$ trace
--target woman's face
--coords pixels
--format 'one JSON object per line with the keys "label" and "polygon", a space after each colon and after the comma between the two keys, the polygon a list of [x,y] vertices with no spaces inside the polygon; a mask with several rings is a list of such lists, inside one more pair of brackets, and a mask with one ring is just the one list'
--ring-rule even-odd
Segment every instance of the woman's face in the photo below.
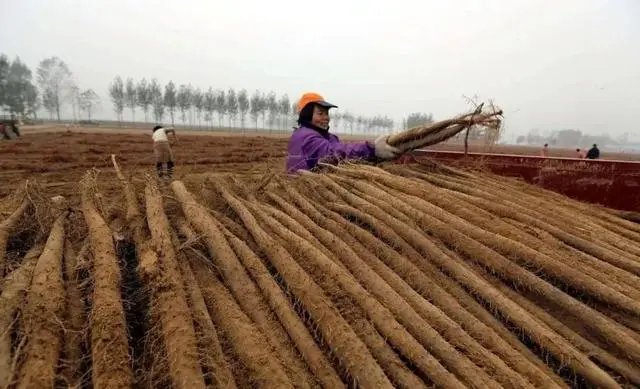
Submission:
{"label": "woman's face", "polygon": [[327,108],[316,105],[314,107],[311,123],[316,126],[325,130],[329,128],[329,124],[330,120],[329,115],[329,111]]}

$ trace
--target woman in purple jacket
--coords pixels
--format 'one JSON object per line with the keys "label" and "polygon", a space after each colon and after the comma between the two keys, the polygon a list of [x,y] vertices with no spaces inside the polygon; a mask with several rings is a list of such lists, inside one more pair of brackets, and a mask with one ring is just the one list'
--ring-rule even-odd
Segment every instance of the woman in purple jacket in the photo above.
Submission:
{"label": "woman in purple jacket", "polygon": [[325,101],[321,95],[314,93],[305,93],[299,100],[297,108],[299,127],[295,129],[289,141],[288,147],[287,172],[294,173],[298,170],[309,170],[315,167],[320,160],[335,161],[347,159],[359,159],[372,161],[377,159],[381,160],[394,159],[401,151],[387,143],[388,134],[378,137],[373,144],[368,141],[364,142],[349,144],[342,143],[336,135],[329,133],[329,109],[338,107]]}

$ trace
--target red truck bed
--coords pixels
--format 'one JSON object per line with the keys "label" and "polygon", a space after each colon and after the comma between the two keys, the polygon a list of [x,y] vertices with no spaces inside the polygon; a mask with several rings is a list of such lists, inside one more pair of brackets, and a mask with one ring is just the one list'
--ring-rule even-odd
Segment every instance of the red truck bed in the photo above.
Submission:
{"label": "red truck bed", "polygon": [[469,153],[465,156],[464,152],[451,151],[417,150],[413,153],[418,158],[428,158],[454,166],[483,166],[493,173],[506,176],[521,178],[528,182],[582,201],[599,204],[615,209],[640,212],[640,162],[613,160],[591,160],[568,158],[558,158],[503,154],[479,153]]}

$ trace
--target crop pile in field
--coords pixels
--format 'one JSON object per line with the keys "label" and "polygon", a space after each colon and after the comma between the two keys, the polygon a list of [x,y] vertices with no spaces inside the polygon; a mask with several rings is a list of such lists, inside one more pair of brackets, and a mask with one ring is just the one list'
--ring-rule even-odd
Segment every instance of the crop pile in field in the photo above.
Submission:
{"label": "crop pile in field", "polygon": [[640,226],[601,208],[577,202],[516,181],[436,166],[412,165],[373,166],[348,164],[298,176],[211,174],[189,177],[160,186],[150,178],[132,181],[115,164],[122,195],[115,200],[101,197],[96,172],[90,170],[79,184],[80,207],[69,207],[61,197],[49,203],[34,186],[3,202],[14,207],[0,226],[3,277],[0,299],[0,388],[92,387],[97,388],[169,387],[174,388],[427,388],[633,387],[640,384]]}
{"label": "crop pile in field", "polygon": [[460,134],[466,128],[465,145],[465,150],[467,149],[469,132],[472,129],[482,129],[485,135],[486,146],[493,145],[499,136],[502,120],[498,117],[502,117],[502,111],[491,104],[488,110],[483,111],[484,103],[480,103],[473,112],[464,114],[437,122],[420,125],[404,131],[391,135],[388,139],[388,143],[398,148],[404,153],[417,149],[441,143]]}

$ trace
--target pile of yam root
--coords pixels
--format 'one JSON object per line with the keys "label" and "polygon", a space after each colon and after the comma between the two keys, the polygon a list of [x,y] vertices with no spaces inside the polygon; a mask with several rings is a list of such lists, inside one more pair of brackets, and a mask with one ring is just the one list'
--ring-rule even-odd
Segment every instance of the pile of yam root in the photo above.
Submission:
{"label": "pile of yam root", "polygon": [[[78,186],[78,199],[55,197],[41,192],[34,183],[1,203],[14,207],[0,221],[0,388],[328,388],[500,388],[637,387],[640,383],[640,224],[625,220],[605,208],[584,204],[512,179],[432,165],[370,165],[348,163],[298,175],[200,174],[161,184],[149,177],[129,177],[113,161],[117,171],[88,171]],[[105,199],[99,190],[103,180],[119,180],[122,195]]]}

